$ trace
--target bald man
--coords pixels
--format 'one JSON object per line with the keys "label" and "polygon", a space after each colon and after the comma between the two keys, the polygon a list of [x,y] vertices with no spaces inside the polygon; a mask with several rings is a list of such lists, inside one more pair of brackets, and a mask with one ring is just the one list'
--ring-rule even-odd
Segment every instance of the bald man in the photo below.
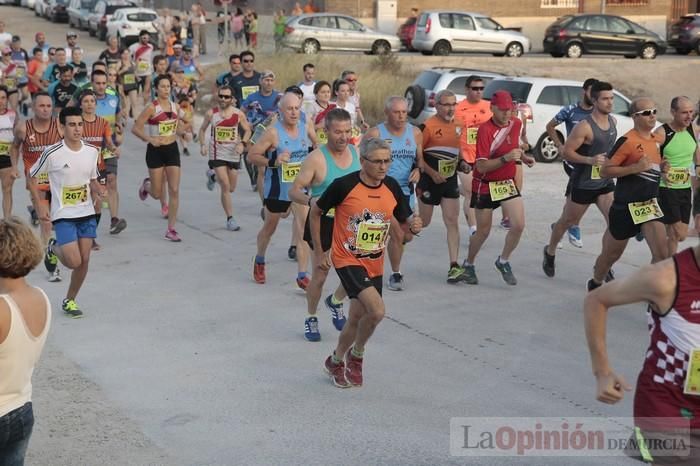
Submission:
{"label": "bald man", "polygon": [[659,184],[662,174],[662,161],[657,138],[653,132],[656,122],[656,105],[651,99],[643,97],[633,101],[630,110],[634,123],[634,127],[617,140],[600,172],[601,178],[617,178],[614,194],[608,217],[608,226],[603,237],[602,251],[595,262],[593,277],[587,283],[588,292],[600,287],[606,275],[612,266],[622,255],[629,239],[642,232],[652,254],[652,263],[658,262],[669,257],[664,224],[662,222],[664,215],[659,205]]}

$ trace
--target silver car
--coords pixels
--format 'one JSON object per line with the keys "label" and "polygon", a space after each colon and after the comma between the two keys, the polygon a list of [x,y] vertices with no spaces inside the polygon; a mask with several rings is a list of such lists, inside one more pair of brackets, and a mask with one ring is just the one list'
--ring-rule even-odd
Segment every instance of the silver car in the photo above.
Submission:
{"label": "silver car", "polygon": [[447,55],[452,52],[486,52],[498,56],[520,57],[524,52],[531,50],[531,40],[518,31],[506,29],[488,16],[476,13],[453,11],[426,11],[420,14],[417,24],[415,35],[412,41],[412,47],[426,55]]}
{"label": "silver car", "polygon": [[283,45],[308,54],[315,54],[322,50],[345,50],[369,52],[375,54],[385,54],[399,51],[401,46],[398,36],[378,32],[368,28],[354,18],[344,15],[329,13],[319,13],[317,14],[305,14],[292,18],[287,22]]}

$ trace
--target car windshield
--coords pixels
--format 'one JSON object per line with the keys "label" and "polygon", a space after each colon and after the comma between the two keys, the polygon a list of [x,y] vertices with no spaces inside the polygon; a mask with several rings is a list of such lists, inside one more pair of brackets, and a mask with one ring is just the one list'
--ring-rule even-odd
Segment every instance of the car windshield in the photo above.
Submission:
{"label": "car windshield", "polygon": [[510,92],[514,101],[525,103],[532,87],[532,84],[527,82],[494,79],[485,87],[483,95],[484,99],[490,100],[493,93],[500,90],[504,90]]}
{"label": "car windshield", "polygon": [[149,22],[153,21],[157,19],[157,15],[150,13],[143,12],[139,13],[133,13],[127,15],[127,20],[137,22]]}
{"label": "car windshield", "polygon": [[417,25],[418,27],[422,27],[426,26],[429,16],[430,15],[423,13],[425,14],[421,14],[418,20]]}
{"label": "car windshield", "polygon": [[476,21],[481,29],[497,30],[502,29],[502,26],[491,18],[483,17],[475,17]]}
{"label": "car windshield", "polygon": [[562,26],[567,23],[572,19],[575,17],[571,16],[566,15],[568,16],[563,16],[557,19],[553,24],[554,25]]}

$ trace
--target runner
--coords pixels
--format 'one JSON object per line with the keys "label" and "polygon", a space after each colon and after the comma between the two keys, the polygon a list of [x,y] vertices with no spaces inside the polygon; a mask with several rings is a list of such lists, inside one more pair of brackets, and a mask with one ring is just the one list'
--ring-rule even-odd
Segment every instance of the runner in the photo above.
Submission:
{"label": "runner", "polygon": [[71,100],[72,97],[78,88],[73,81],[73,67],[66,65],[57,68],[60,77],[58,81],[56,81],[49,85],[48,92],[52,99],[54,107],[54,116],[57,117],[61,110],[67,106]]}
{"label": "runner", "polygon": [[382,297],[383,252],[391,223],[398,222],[405,231],[406,238],[419,233],[422,225],[419,217],[414,215],[411,220],[412,211],[399,184],[387,174],[391,163],[391,146],[383,139],[370,137],[364,139],[360,147],[361,170],[336,179],[318,200],[312,202],[311,214],[312,236],[314,244],[322,244],[321,227],[321,216],[335,208],[335,218],[330,255],[319,248],[315,249],[316,261],[323,270],[329,270],[332,263],[350,299],[349,317],[341,332],[335,350],[325,361],[324,368],[335,386],[343,388],[363,385],[362,369],[365,345],[384,316],[385,306]]}
{"label": "runner", "polygon": [[308,115],[314,126],[319,144],[326,144],[328,139],[327,138],[325,120],[326,115],[333,109],[336,108],[335,103],[331,102],[331,84],[326,81],[318,81],[314,87],[314,93],[315,99],[310,108]]}
{"label": "runner", "polygon": [[[608,311],[611,307],[637,303],[649,303],[650,342],[641,371],[638,376],[634,398],[635,429],[633,437],[637,444],[653,445],[655,440],[664,440],[674,436],[672,430],[683,439],[688,449],[682,451],[674,458],[671,450],[654,451],[652,447],[625,451],[629,455],[649,463],[697,465],[699,460],[697,437],[700,421],[696,413],[700,412],[700,401],[698,387],[698,354],[700,346],[700,318],[695,305],[700,301],[700,246],[694,246],[656,264],[644,266],[629,277],[609,283],[587,294],[584,303],[585,326],[593,373],[596,379],[596,400],[612,405],[623,400],[624,392],[632,389],[623,376],[613,370],[609,361],[606,340]],[[694,211],[696,225],[700,224],[697,201]],[[657,424],[663,418],[664,425]]]}
{"label": "runner", "polygon": [[[231,231],[239,231],[240,227],[234,218],[231,194],[235,191],[240,167],[241,156],[251,136],[251,129],[244,114],[234,106],[233,95],[233,89],[229,86],[221,86],[218,90],[218,105],[206,113],[204,120],[199,130],[199,138],[202,156],[209,156],[208,168],[214,171],[221,190],[221,203],[227,218],[226,223],[226,228]],[[205,133],[211,123],[210,139],[207,145]],[[241,138],[238,132],[239,124],[244,133]],[[209,188],[210,177],[208,177],[208,186]]]}
{"label": "runner", "polygon": [[316,99],[314,90],[315,91],[316,80],[314,79],[315,75],[315,66],[311,63],[307,63],[303,65],[303,80],[297,85],[303,93],[303,109],[307,114],[311,113],[314,102]]}
{"label": "runner", "polygon": [[72,58],[69,64],[73,69],[73,79],[77,86],[81,86],[86,84],[89,80],[88,69],[87,64],[83,60],[83,51],[80,47],[73,48]]}
{"label": "runner", "polygon": [[[574,167],[569,180],[570,187],[561,216],[551,227],[550,239],[543,252],[543,270],[548,277],[555,276],[555,257],[556,249],[563,236],[572,225],[578,225],[591,204],[596,204],[607,224],[615,186],[613,179],[600,176],[601,168],[609,157],[617,140],[616,120],[611,114],[613,109],[614,95],[612,86],[607,82],[597,81],[591,85],[591,97],[594,110],[575,126],[567,139],[562,152],[566,161],[570,162]],[[608,275],[607,281],[615,277]]]}
{"label": "runner", "polygon": [[42,76],[46,66],[43,60],[43,51],[37,47],[33,49],[33,57],[28,64],[27,73],[28,71],[28,84],[27,88],[31,97],[42,89],[41,76]]}
{"label": "runner", "polygon": [[221,74],[217,77],[216,82],[217,86],[228,86],[233,88],[233,82],[236,77],[242,72],[241,61],[240,55],[234,53],[229,56],[229,62],[230,70]]}
{"label": "runner", "polygon": [[[144,109],[135,122],[132,130],[133,134],[147,143],[146,162],[149,172],[149,177],[145,178],[139,190],[139,198],[145,201],[149,194],[155,199],[160,198],[162,191],[162,184],[167,176],[168,184],[168,194],[170,201],[168,212],[168,225],[165,235],[165,239],[179,243],[181,239],[175,229],[179,204],[180,168],[180,156],[176,138],[178,122],[181,117],[177,104],[170,100],[171,83],[168,75],[160,75],[154,82],[158,97]],[[148,125],[147,131],[143,125]]]}
{"label": "runner", "polygon": [[419,202],[419,211],[423,228],[429,227],[431,221],[434,207],[440,205],[444,222],[447,232],[447,242],[449,258],[449,267],[446,282],[453,284],[458,283],[464,279],[464,269],[458,264],[460,238],[459,229],[459,200],[460,194],[457,172],[470,172],[471,168],[460,155],[460,139],[462,128],[454,121],[456,102],[456,95],[450,90],[441,90],[435,96],[436,115],[426,119],[422,133],[423,153],[423,162],[420,167],[422,173],[416,188],[416,192]]}
{"label": "runner", "polygon": [[[566,160],[563,155],[564,151],[564,145],[561,141],[555,128],[564,122],[568,138],[577,124],[593,112],[593,102],[591,94],[591,89],[593,85],[597,80],[593,78],[589,78],[583,83],[581,95],[581,100],[576,103],[561,108],[555,116],[546,126],[546,130],[549,137],[557,148],[558,152],[562,157],[562,165],[567,177],[571,177],[574,167],[574,165]],[[579,225],[572,225],[567,231],[569,243],[578,248],[583,247]],[[569,196],[571,189],[571,183],[569,179],[565,193],[565,197]]]}
{"label": "runner", "polygon": [[178,63],[183,70],[186,78],[191,83],[196,85],[197,84],[204,79],[204,73],[198,61],[193,58],[191,47],[183,47],[183,54]]}
{"label": "runner", "polygon": [[695,171],[694,167],[700,165],[700,153],[692,123],[694,109],[692,101],[684,96],[673,97],[671,104],[671,111],[672,121],[657,128],[654,136],[661,141],[661,152],[663,159],[669,163],[669,170],[666,176],[662,176],[659,191],[659,205],[664,214],[662,221],[666,226],[668,254],[673,254],[677,253],[678,243],[684,241],[687,236],[692,204],[690,174]]}
{"label": "runner", "polygon": [[54,54],[55,62],[49,64],[46,68],[42,77],[42,83],[44,88],[48,88],[49,84],[59,80],[60,78],[60,73],[59,68],[68,65],[68,63],[65,49],[61,48],[56,48]]}
{"label": "runner", "polygon": [[13,205],[12,190],[14,181],[19,178],[19,173],[17,167],[17,154],[11,150],[14,131],[17,121],[16,112],[8,108],[8,92],[7,88],[0,86],[0,181],[2,189],[2,203],[3,219],[9,219],[12,214],[12,203]]}
{"label": "runner", "polygon": [[[418,168],[422,163],[422,133],[418,128],[408,123],[407,118],[408,105],[405,98],[397,96],[391,96],[385,102],[384,110],[385,122],[381,123],[367,132],[363,138],[380,138],[386,141],[390,141],[392,162],[387,174],[398,182],[407,201],[411,206],[412,185],[420,179],[420,172]],[[404,289],[404,278],[400,270],[405,240],[403,230],[396,225],[392,225],[387,248],[392,271],[387,286],[390,290],[399,291]]]}
{"label": "runner", "polygon": [[[17,68],[16,73],[18,80],[17,86],[19,90],[17,97],[17,101],[14,108],[16,112],[20,112],[20,106],[19,104],[30,97],[27,87],[28,83],[28,64],[30,60],[29,54],[27,52],[21,45],[21,38],[16,35],[12,37],[11,50],[11,59]],[[22,104],[22,110],[27,105]]]}
{"label": "runner", "polygon": [[279,222],[281,215],[291,209],[294,219],[293,228],[297,228],[297,264],[298,268],[297,285],[304,291],[310,282],[307,272],[308,262],[308,247],[302,239],[304,224],[309,207],[290,202],[288,195],[289,188],[299,172],[302,161],[308,156],[311,145],[306,124],[300,117],[301,98],[289,93],[283,96],[279,103],[280,117],[249,150],[250,161],[260,167],[265,168],[263,189],[265,213],[263,226],[257,236],[257,251],[254,262],[253,279],[260,284],[264,284],[266,280],[265,265],[265,253]]}
{"label": "runner", "polygon": [[[240,58],[242,65],[242,69],[241,73],[232,78],[231,84],[234,90],[237,107],[246,111],[243,106],[245,100],[251,95],[257,92],[260,88],[261,74],[254,69],[255,56],[253,52],[247,50],[240,53]],[[244,155],[244,164],[250,180],[252,191],[258,191],[258,168],[248,161],[247,151]],[[249,117],[249,121],[254,131],[255,124]]]}
{"label": "runner", "polygon": [[124,113],[130,118],[134,118],[137,112],[138,106],[138,96],[139,86],[136,75],[136,68],[131,58],[131,54],[129,50],[122,50],[121,59],[118,65],[118,81],[120,88],[120,93],[122,96],[124,104]]}
{"label": "runner", "polygon": [[349,100],[353,105],[357,114],[357,123],[362,130],[366,131],[370,127],[366,123],[364,115],[361,109],[360,100],[360,95],[358,87],[358,79],[357,73],[351,70],[344,70],[341,74],[340,79],[348,83],[349,87]]}
{"label": "runner", "polygon": [[[43,206],[47,212],[51,196],[48,176],[40,175],[34,184],[28,175],[30,169],[48,147],[52,146],[61,140],[61,135],[58,123],[52,116],[52,104],[50,96],[44,92],[39,92],[34,96],[32,105],[33,117],[15,126],[14,137],[12,149],[16,155],[21,150],[26,180],[26,189],[30,192],[32,205],[29,209],[32,219],[32,223],[40,225],[40,234],[42,244],[47,246],[52,234],[52,224],[48,221],[39,220],[39,206]],[[50,275],[49,281],[56,282],[61,280],[56,258],[46,258],[44,264]],[[32,187],[36,183],[36,190]]]}
{"label": "runner", "polygon": [[[333,109],[327,113],[324,122],[326,128],[324,132],[327,136],[327,143],[310,153],[301,165],[301,169],[289,191],[289,196],[292,201],[305,205],[312,205],[312,199],[321,196],[332,182],[339,178],[361,169],[357,149],[348,143],[352,130],[350,114],[341,109]],[[318,255],[311,254],[313,271],[310,282],[306,289],[307,313],[304,325],[305,331],[304,336],[309,341],[317,341],[321,339],[316,312],[328,273],[328,269],[322,269],[317,261]],[[334,292],[325,298],[324,303],[332,316],[332,321],[336,329],[341,331],[346,321],[342,302],[346,294],[341,284]],[[333,212],[327,212],[320,217],[321,248],[325,254],[330,250],[332,241],[333,221]],[[309,215],[306,220],[303,237],[313,252],[314,247],[311,232],[313,218]]]}
{"label": "runner", "polygon": [[2,55],[0,58],[0,75],[2,78],[2,85],[7,88],[9,96],[9,105],[16,113],[19,109],[18,105],[19,101],[20,85],[24,79],[26,85],[26,68],[20,68],[16,63],[12,61],[12,49],[9,47],[2,47]]}
{"label": "runner", "polygon": [[511,227],[506,235],[504,246],[501,253],[494,263],[506,283],[513,286],[517,284],[517,280],[513,273],[509,260],[511,254],[517,246],[525,226],[523,199],[515,185],[516,161],[521,160],[529,166],[535,165],[534,159],[527,155],[520,146],[520,131],[522,123],[515,115],[515,109],[511,95],[506,91],[496,91],[490,100],[492,117],[486,122],[480,125],[477,134],[476,160],[473,178],[471,207],[475,208],[477,231],[470,239],[468,256],[463,265],[466,284],[478,284],[474,263],[477,255],[490,233],[494,208],[502,207],[503,215],[510,219]]}
{"label": "runner", "polygon": [[32,167],[29,176],[31,177],[30,188],[34,197],[38,197],[40,193],[39,176],[48,175],[53,200],[50,211],[43,202],[38,205],[40,219],[45,222],[52,222],[56,232],[56,239],[51,239],[48,244],[45,261],[55,263],[58,259],[66,267],[73,270],[67,294],[62,305],[63,311],[72,318],[79,318],[84,315],[75,302],[78,293],[87,275],[90,255],[93,240],[96,236],[96,223],[93,202],[100,202],[104,195],[104,189],[97,181],[98,152],[96,148],[82,142],[83,122],[80,109],[73,107],[66,107],[59,116],[60,128],[65,138],[44,150],[39,159]]}
{"label": "runner", "polygon": [[587,284],[588,292],[600,286],[612,266],[622,255],[629,239],[641,232],[644,236],[652,255],[652,263],[658,262],[668,257],[666,234],[662,221],[663,213],[658,205],[659,185],[661,177],[661,158],[658,141],[652,132],[656,124],[656,109],[652,100],[648,98],[638,98],[631,103],[630,111],[635,127],[618,139],[600,173],[602,178],[617,178],[613,201],[608,215],[609,221],[602,242],[602,250],[595,263],[592,277]]}
{"label": "runner", "polygon": [[123,50],[119,47],[119,38],[115,35],[109,35],[107,42],[108,47],[99,54],[98,60],[102,61],[106,63],[108,69],[118,69],[122,58],[122,54]]}
{"label": "runner", "polygon": [[[473,168],[476,158],[476,137],[479,126],[488,121],[492,116],[489,101],[483,99],[485,84],[482,78],[476,75],[470,75],[465,82],[465,99],[459,102],[455,110],[455,120],[464,128],[460,140],[462,157]],[[467,173],[460,172],[458,176],[461,184],[462,193],[464,197],[463,208],[464,215],[468,225],[471,237],[476,233],[476,222],[474,210],[471,206],[473,176],[473,172]]]}
{"label": "runner", "polygon": [[360,114],[351,99],[349,83],[343,80],[336,80],[333,85],[334,89],[333,95],[335,99],[333,103],[335,107],[346,110],[351,116],[352,120],[352,135],[350,143],[354,145],[359,143],[361,139],[363,129],[367,130],[367,125],[360,125],[361,118]]}
{"label": "runner", "polygon": [[[153,71],[152,68],[152,57],[154,52],[154,48],[150,41],[150,34],[146,29],[139,32],[139,41],[131,45],[128,49],[136,66],[135,74],[139,88],[139,92],[143,99],[145,105],[149,100],[148,94],[144,92],[146,85],[146,81]],[[132,113],[136,114],[136,110]]]}

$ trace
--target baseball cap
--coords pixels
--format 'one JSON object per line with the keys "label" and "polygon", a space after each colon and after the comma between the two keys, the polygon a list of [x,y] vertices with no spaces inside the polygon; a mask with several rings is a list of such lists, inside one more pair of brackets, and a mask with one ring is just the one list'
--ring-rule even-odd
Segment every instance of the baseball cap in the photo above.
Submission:
{"label": "baseball cap", "polygon": [[183,48],[183,52],[192,52],[192,48],[188,46],[183,46],[185,47],[181,47]]}
{"label": "baseball cap", "polygon": [[66,37],[68,38],[72,37],[76,37],[77,39],[78,35],[77,32],[73,31],[69,31],[66,33]]}
{"label": "baseball cap", "polygon": [[183,45],[180,43],[174,43],[172,47],[173,47],[173,49],[179,48],[183,48]]}
{"label": "baseball cap", "polygon": [[511,94],[509,92],[501,90],[494,93],[491,98],[491,105],[495,106],[501,110],[513,110],[514,106]]}
{"label": "baseball cap", "polygon": [[272,79],[276,79],[276,77],[273,71],[269,70],[266,70],[262,72],[260,78],[261,80],[267,78],[271,77]]}
{"label": "baseball cap", "polygon": [[14,42],[20,42],[21,40],[20,36],[16,35],[13,35],[11,41]]}

